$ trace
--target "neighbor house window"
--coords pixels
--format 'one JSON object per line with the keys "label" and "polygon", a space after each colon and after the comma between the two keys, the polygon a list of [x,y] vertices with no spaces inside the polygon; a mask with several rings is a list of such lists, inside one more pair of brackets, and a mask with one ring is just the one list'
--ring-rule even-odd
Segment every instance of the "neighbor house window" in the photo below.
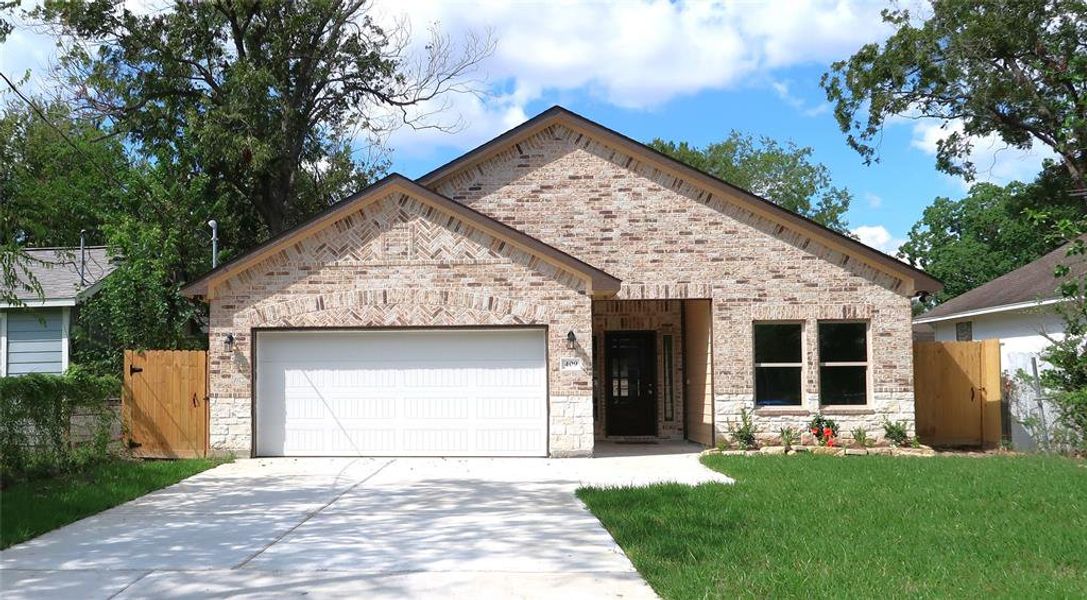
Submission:
{"label": "neighbor house window", "polygon": [[802,372],[803,365],[802,336],[802,326],[798,323],[757,323],[754,327],[755,381],[755,394],[756,404],[760,406],[796,406],[801,404]]}
{"label": "neighbor house window", "polygon": [[821,403],[825,405],[867,405],[868,385],[868,372],[867,323],[849,322],[821,322],[819,327],[820,395]]}
{"label": "neighbor house window", "polygon": [[662,336],[663,366],[664,416],[666,421],[674,421],[674,377],[673,336],[669,335]]}
{"label": "neighbor house window", "polygon": [[959,322],[955,324],[956,341],[973,341],[972,330],[972,321],[967,321],[965,322]]}

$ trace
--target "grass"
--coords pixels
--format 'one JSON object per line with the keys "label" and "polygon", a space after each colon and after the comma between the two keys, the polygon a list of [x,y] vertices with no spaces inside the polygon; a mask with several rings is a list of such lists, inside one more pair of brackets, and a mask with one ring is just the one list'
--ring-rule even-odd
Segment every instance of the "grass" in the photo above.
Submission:
{"label": "grass", "polygon": [[584,488],[577,493],[611,533],[652,587],[664,598],[760,597],[765,598],[854,598],[877,597],[944,598],[1087,597],[1087,463],[1056,457],[1030,456],[905,458],[883,457],[759,456],[747,457],[704,457],[704,465],[734,477],[736,485],[707,484],[695,487],[676,485],[615,489]]}
{"label": "grass", "polygon": [[90,466],[77,473],[17,483],[0,492],[0,549],[22,542],[52,530],[167,486],[222,463],[214,458],[170,461],[139,461],[115,460]]}

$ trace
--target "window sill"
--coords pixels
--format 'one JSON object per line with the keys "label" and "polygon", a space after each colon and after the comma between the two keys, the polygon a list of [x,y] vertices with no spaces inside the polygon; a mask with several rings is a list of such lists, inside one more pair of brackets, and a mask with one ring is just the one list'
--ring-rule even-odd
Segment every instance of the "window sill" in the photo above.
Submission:
{"label": "window sill", "polygon": [[757,407],[753,413],[757,416],[809,416],[812,412],[800,406],[788,406],[786,407]]}
{"label": "window sill", "polygon": [[877,414],[875,410],[866,406],[821,406],[821,412],[826,415],[872,415]]}

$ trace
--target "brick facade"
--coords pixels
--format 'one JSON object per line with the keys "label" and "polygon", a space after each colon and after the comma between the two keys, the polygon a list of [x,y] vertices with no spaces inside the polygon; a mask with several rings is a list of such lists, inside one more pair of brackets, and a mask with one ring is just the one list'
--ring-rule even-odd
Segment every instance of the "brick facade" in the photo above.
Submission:
{"label": "brick facade", "polygon": [[[576,348],[586,366],[585,371],[559,371],[558,358],[572,354],[566,347],[566,333],[573,330],[580,339],[591,340],[591,301],[580,276],[561,270],[411,196],[399,194],[380,198],[238,274],[217,284],[210,301],[211,448],[249,456],[252,446],[252,340],[254,328],[343,327],[423,327],[479,325],[548,325],[549,336],[550,451],[554,456],[589,455],[593,446],[591,348]],[[235,350],[228,354],[221,343],[228,332],[236,336]]]}
{"label": "brick facade", "polygon": [[434,190],[508,224],[604,270],[623,281],[619,300],[711,298],[713,303],[713,384],[718,438],[726,437],[741,408],[754,408],[752,328],[756,321],[800,320],[805,323],[806,358],[804,372],[805,405],[796,410],[760,409],[756,421],[765,438],[775,436],[781,426],[803,428],[819,408],[816,326],[819,320],[866,320],[870,325],[870,404],[860,408],[827,409],[845,431],[863,425],[874,438],[882,437],[882,419],[913,421],[910,282],[839,251],[800,229],[790,228],[750,209],[727,194],[711,192],[560,123],[494,152],[491,158],[428,183]]}
{"label": "brick facade", "polygon": [[[591,454],[595,438],[604,437],[607,418],[603,386],[603,338],[608,331],[649,330],[672,340],[673,415],[666,417],[663,391],[658,400],[658,431],[662,438],[684,437],[684,299],[710,300],[714,429],[718,440],[726,439],[741,410],[754,408],[753,324],[764,321],[799,321],[804,327],[803,405],[754,410],[762,438],[775,438],[781,426],[802,429],[820,408],[817,324],[829,320],[865,321],[869,330],[869,401],[866,406],[822,409],[838,421],[844,433],[863,426],[872,438],[881,438],[883,419],[914,421],[910,299],[915,281],[899,270],[848,252],[828,234],[788,223],[723,186],[685,180],[655,160],[609,139],[559,122],[486,150],[490,154],[426,180],[427,187],[613,276],[623,281],[617,292],[594,296],[586,274],[504,241],[451,212],[410,194],[384,195],[289,244],[278,246],[257,263],[215,281],[210,292],[211,441],[213,448],[248,454],[252,446],[251,350],[254,329],[280,327],[423,327],[471,325],[547,325],[549,333],[549,448],[554,456]],[[582,370],[561,370],[561,358],[581,357]],[[225,353],[221,342],[228,332],[237,337],[236,352]],[[664,360],[658,350],[658,385],[664,384]],[[579,340],[573,349],[566,347],[568,330]]]}

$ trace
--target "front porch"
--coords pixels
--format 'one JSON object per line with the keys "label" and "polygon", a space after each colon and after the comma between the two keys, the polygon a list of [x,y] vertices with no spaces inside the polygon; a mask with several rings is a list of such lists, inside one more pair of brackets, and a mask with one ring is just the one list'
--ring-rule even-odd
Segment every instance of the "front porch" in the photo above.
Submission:
{"label": "front porch", "polygon": [[713,445],[713,426],[711,304],[708,299],[685,299],[681,300],[606,300],[593,302],[593,411],[594,437],[598,442],[627,442],[669,440],[689,440],[706,446]]}

